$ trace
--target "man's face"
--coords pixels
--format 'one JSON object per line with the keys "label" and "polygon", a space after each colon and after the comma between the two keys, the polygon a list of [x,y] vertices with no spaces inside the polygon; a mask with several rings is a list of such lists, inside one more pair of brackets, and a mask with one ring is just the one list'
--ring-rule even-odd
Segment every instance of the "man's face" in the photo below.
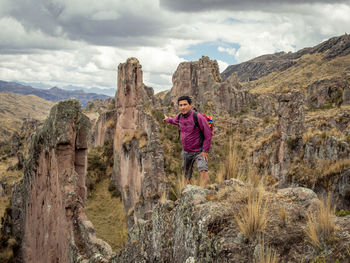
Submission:
{"label": "man's face", "polygon": [[182,100],[178,102],[178,106],[179,110],[182,114],[186,114],[191,110],[192,104],[189,104],[187,100]]}

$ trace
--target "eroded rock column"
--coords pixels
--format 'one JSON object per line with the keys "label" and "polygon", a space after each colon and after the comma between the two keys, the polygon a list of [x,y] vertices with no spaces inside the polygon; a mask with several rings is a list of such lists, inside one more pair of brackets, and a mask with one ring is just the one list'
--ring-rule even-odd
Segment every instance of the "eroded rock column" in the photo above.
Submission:
{"label": "eroded rock column", "polygon": [[303,149],[303,134],[305,130],[304,123],[305,123],[304,106],[304,97],[302,93],[297,91],[283,94],[278,97],[278,105],[277,112],[279,119],[277,127],[277,131],[280,137],[280,144],[278,149],[277,156],[278,162],[280,166],[280,172],[279,177],[281,184],[285,183],[285,176],[290,166],[290,164],[294,157],[301,153]]}
{"label": "eroded rock column", "polygon": [[[29,157],[25,164],[24,177],[20,184],[16,187],[11,202],[12,206],[13,234],[21,246],[16,256],[16,262],[88,262],[104,262],[103,260],[108,259],[112,253],[110,246],[101,240],[97,239],[92,225],[85,216],[84,205],[86,197],[86,189],[85,184],[87,160],[87,137],[90,123],[87,117],[81,113],[79,101],[75,100],[68,100],[57,104],[53,107],[49,116],[42,127],[35,132],[32,137],[29,152]],[[99,261],[102,255],[105,259]]]}
{"label": "eroded rock column", "polygon": [[153,89],[145,86],[142,81],[142,71],[141,66],[136,58],[129,58],[126,62],[119,65],[118,70],[118,86],[115,100],[116,102],[117,118],[114,143],[114,174],[113,178],[122,194],[123,203],[128,215],[128,227],[130,228],[138,218],[149,218],[152,210],[157,201],[161,195],[165,178],[163,152],[158,135],[158,126],[149,113],[153,105]]}

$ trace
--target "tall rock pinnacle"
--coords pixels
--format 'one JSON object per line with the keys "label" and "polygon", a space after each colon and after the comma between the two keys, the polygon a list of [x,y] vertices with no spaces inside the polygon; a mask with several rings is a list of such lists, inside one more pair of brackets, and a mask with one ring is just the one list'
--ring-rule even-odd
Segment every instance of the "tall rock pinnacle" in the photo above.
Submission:
{"label": "tall rock pinnacle", "polygon": [[128,226],[131,227],[138,218],[147,218],[161,194],[165,178],[163,152],[160,141],[158,137],[158,126],[149,113],[150,109],[153,105],[153,89],[145,86],[142,81],[142,73],[141,66],[136,58],[129,58],[126,62],[119,65],[118,70],[118,86],[115,100],[116,102],[117,118],[114,146],[114,179],[120,190],[125,208],[128,213]]}
{"label": "tall rock pinnacle", "polygon": [[87,137],[90,124],[88,118],[81,113],[80,105],[77,100],[67,100],[59,103],[52,108],[50,114],[43,127],[38,129],[32,137],[29,152],[29,157],[25,162],[24,177],[13,193],[11,202],[12,210],[12,232],[20,246],[19,250],[16,254],[16,262],[78,262],[78,258],[82,259],[92,259],[88,262],[97,262],[97,258],[102,255],[108,259],[113,252],[108,244],[96,238],[91,222],[87,219],[84,209],[84,204],[86,197],[86,189],[85,185],[87,156]]}

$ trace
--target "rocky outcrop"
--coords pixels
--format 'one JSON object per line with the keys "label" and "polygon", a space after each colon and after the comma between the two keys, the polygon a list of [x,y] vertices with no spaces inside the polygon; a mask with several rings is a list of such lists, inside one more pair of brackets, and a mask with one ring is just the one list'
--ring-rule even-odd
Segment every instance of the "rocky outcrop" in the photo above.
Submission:
{"label": "rocky outcrop", "polygon": [[304,97],[302,93],[298,92],[289,92],[278,97],[278,105],[277,114],[279,118],[277,129],[277,131],[280,135],[281,139],[281,143],[278,152],[278,158],[281,164],[281,170],[285,171],[288,169],[290,162],[294,157],[301,150],[303,143],[303,134],[305,130],[304,123],[305,123],[304,104]]}
{"label": "rocky outcrop", "polygon": [[[334,117],[323,120],[318,119],[306,124],[304,109],[304,98],[301,92],[290,92],[278,96],[278,105],[276,111],[279,119],[274,131],[252,152],[251,157],[252,162],[261,174],[267,173],[273,176],[281,187],[289,185],[296,185],[311,188],[318,194],[322,195],[330,191],[333,193],[338,209],[349,209],[350,183],[349,179],[350,167],[350,145],[342,138],[337,138],[328,132],[335,129],[346,134],[349,123],[349,115],[346,111],[340,112]],[[306,128],[315,128],[316,125],[322,125],[316,128],[320,131],[312,135],[306,133]]]}
{"label": "rocky outcrop", "polygon": [[83,112],[89,117],[91,124],[91,128],[88,141],[89,148],[98,146],[102,146],[105,144],[113,144],[116,120],[115,102],[114,98],[105,99],[104,103],[101,99],[97,99],[87,103],[87,105]]}
{"label": "rocky outcrop", "polygon": [[348,34],[344,34],[344,35],[337,37],[330,38],[329,40],[325,41],[318,45],[312,48],[310,48],[310,54],[317,53],[326,53],[326,55],[323,59],[331,59],[340,56],[345,56],[349,54],[350,54],[350,35]]}
{"label": "rocky outcrop", "polygon": [[249,187],[237,180],[232,179],[221,185],[215,185],[205,188],[190,185],[185,187],[180,198],[177,202],[167,201],[158,204],[155,208],[151,220],[138,220],[130,232],[128,242],[125,248],[113,262],[260,262],[259,257],[266,255],[268,247],[274,250],[278,256],[278,262],[310,262],[320,255],[324,255],[327,262],[346,261],[348,247],[350,243],[350,217],[331,219],[335,220],[336,230],[334,234],[335,238],[333,242],[321,244],[321,250],[313,247],[304,232],[307,222],[307,212],[316,210],[319,204],[316,194],[308,188],[293,188],[281,189],[277,193],[265,192],[263,199],[266,205],[266,213],[258,215],[266,219],[266,228],[259,234],[264,240],[264,244],[258,236],[243,234],[237,224],[235,217],[242,214],[242,210],[246,205],[247,196],[252,193]]}
{"label": "rocky outcrop", "polygon": [[304,97],[302,93],[297,91],[278,95],[278,99],[277,114],[279,118],[275,131],[252,153],[251,159],[258,169],[262,169],[262,174],[266,171],[274,177],[275,177],[281,186],[286,184],[286,176],[292,160],[302,151],[303,143],[303,134],[305,130],[304,123],[305,123],[304,108]]}
{"label": "rocky outcrop", "polygon": [[336,203],[338,209],[350,209],[350,145],[346,142],[333,136],[329,136],[326,134],[317,134],[305,140],[301,151],[299,157],[294,159],[287,176],[289,183],[306,186],[313,189],[319,194],[323,195],[329,192],[335,197]]}
{"label": "rocky outcrop", "polygon": [[114,98],[108,98],[103,101],[102,99],[96,99],[88,102],[84,110],[84,112],[96,112],[100,114],[104,112],[104,111],[113,110],[115,106],[115,102]]}
{"label": "rocky outcrop", "polygon": [[349,87],[350,83],[350,79],[342,78],[335,78],[331,79],[327,79],[316,81],[308,87],[307,106],[311,108],[325,108],[329,107],[336,106],[340,107],[342,104],[346,105],[350,105],[350,89]]}
{"label": "rocky outcrop", "polygon": [[186,62],[180,63],[176,71],[173,76],[173,86],[170,92],[166,96],[164,100],[164,104],[176,106],[178,97],[185,95],[191,96],[193,98],[195,107],[202,112],[219,113],[226,110],[231,115],[239,112],[246,108],[250,101],[250,95],[247,90],[243,90],[235,77],[228,78],[225,82],[221,82],[218,65],[216,60],[212,61],[207,57],[203,56],[198,62]]}
{"label": "rocky outcrop", "polygon": [[110,110],[102,112],[101,112],[97,120],[93,124],[89,138],[89,145],[90,147],[101,146],[108,142],[112,142],[114,138],[115,128],[117,115],[115,110]]}
{"label": "rocky outcrop", "polygon": [[16,262],[106,262],[99,259],[103,256],[107,260],[112,253],[110,246],[104,242],[96,238],[92,225],[88,220],[84,211],[84,205],[86,198],[85,178],[86,174],[87,139],[89,128],[89,119],[81,113],[79,101],[73,100],[61,102],[53,107],[49,116],[42,127],[36,130],[31,139],[28,158],[25,163],[24,177],[15,189],[11,201],[11,233],[15,238],[19,246],[15,254]]}
{"label": "rocky outcrop", "polygon": [[7,171],[14,170],[20,170],[24,167],[23,166],[24,157],[22,152],[17,152],[17,158],[18,162],[14,165],[7,168]]}
{"label": "rocky outcrop", "polygon": [[10,156],[15,156],[19,150],[22,143],[21,138],[18,132],[16,130],[12,136],[10,140]]}
{"label": "rocky outcrop", "polygon": [[192,95],[197,103],[202,102],[204,92],[208,90],[208,87],[211,87],[215,84],[221,82],[218,65],[216,60],[212,61],[207,57],[203,57],[197,62],[184,62],[180,63],[172,78],[173,86],[170,92],[170,98],[172,103],[177,104],[177,97],[184,95]]}
{"label": "rocky outcrop", "polygon": [[266,94],[254,94],[251,99],[251,103],[249,105],[249,114],[256,117],[261,118],[269,116],[269,117],[273,116],[277,116],[276,115],[278,104],[278,94],[268,93]]}
{"label": "rocky outcrop", "polygon": [[159,126],[149,113],[149,109],[154,105],[155,99],[153,95],[153,89],[145,86],[143,83],[141,66],[136,58],[130,58],[124,63],[119,65],[118,70],[118,86],[115,99],[116,103],[117,121],[115,129],[114,150],[114,163],[113,180],[117,185],[122,195],[124,206],[128,214],[128,225],[129,229],[138,219],[150,219],[152,210],[164,190],[164,184],[165,180],[163,152],[161,144],[158,135]]}

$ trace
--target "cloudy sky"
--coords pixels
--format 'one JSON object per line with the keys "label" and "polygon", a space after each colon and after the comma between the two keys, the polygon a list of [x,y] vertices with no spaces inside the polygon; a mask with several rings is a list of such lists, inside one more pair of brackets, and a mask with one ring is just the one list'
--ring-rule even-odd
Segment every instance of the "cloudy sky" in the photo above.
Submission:
{"label": "cloudy sky", "polygon": [[154,88],[156,92],[172,88],[171,77],[180,62],[198,60],[203,54],[218,61],[221,73],[228,65],[243,62],[260,55],[282,51],[295,51],[305,47],[313,46],[331,37],[350,32],[350,0],[302,0],[129,0],[0,0],[0,80],[42,83],[62,87],[68,85],[80,86],[86,88],[96,87],[105,89],[116,88],[116,74],[119,63],[124,63],[129,56],[138,58],[142,66],[144,74],[144,83]]}

